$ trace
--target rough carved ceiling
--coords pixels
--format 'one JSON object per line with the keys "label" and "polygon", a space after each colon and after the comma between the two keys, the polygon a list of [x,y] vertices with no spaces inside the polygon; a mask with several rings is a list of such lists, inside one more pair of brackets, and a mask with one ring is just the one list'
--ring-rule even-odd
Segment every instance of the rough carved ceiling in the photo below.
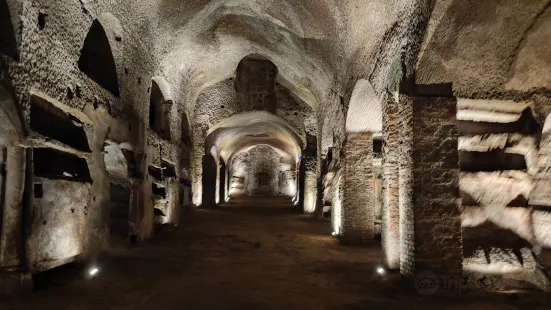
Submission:
{"label": "rough carved ceiling", "polygon": [[499,1],[474,1],[443,0],[437,1],[427,31],[417,66],[417,82],[421,84],[453,83],[455,94],[462,96],[470,96],[478,93],[512,91],[531,91],[543,88],[548,90],[551,86],[551,43],[548,39],[551,35],[551,12],[549,0],[520,1],[511,0]]}

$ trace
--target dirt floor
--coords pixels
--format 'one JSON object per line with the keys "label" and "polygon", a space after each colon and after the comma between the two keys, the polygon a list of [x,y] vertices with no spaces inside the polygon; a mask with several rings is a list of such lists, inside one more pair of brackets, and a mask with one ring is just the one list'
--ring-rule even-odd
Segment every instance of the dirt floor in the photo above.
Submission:
{"label": "dirt floor", "polygon": [[294,211],[292,205],[257,200],[221,208],[182,212],[182,221],[178,227],[164,227],[151,242],[114,248],[98,261],[97,265],[100,270],[95,279],[83,277],[83,270],[69,266],[42,276],[37,284],[39,288],[34,294],[0,300],[0,309],[69,309],[73,310],[96,309],[284,309],[423,309],[477,309],[486,310],[509,309],[551,309],[548,297],[544,295],[505,294],[489,296],[441,295],[419,296],[396,275],[377,276],[376,270],[380,260],[380,249],[376,247],[344,247],[331,237],[329,222],[316,220]]}

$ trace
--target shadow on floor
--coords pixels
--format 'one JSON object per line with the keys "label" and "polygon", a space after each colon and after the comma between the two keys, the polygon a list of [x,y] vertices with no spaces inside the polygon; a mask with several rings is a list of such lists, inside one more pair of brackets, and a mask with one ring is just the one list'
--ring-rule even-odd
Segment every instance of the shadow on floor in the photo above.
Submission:
{"label": "shadow on floor", "polygon": [[376,271],[381,259],[381,247],[344,247],[329,235],[330,225],[329,221],[316,221],[296,212],[289,205],[271,204],[269,200],[255,206],[248,204],[236,204],[210,209],[183,210],[180,226],[162,226],[156,232],[154,239],[142,244],[129,244],[109,250],[97,263],[100,271],[94,280],[80,275],[70,282],[59,281],[64,285],[53,285],[26,296],[8,298],[0,301],[0,310],[22,309],[200,309],[371,309],[445,310],[474,309],[492,310],[503,309],[549,309],[549,296],[539,294],[478,296],[464,295],[444,295],[420,296],[396,274],[378,275]]}

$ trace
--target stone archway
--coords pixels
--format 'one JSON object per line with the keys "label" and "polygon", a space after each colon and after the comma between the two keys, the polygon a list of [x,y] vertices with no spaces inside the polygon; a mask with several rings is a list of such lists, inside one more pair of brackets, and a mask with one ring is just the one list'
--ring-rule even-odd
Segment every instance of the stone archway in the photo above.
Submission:
{"label": "stone archway", "polygon": [[113,54],[106,30],[99,19],[95,19],[92,24],[85,39],[78,63],[79,69],[102,87],[110,92],[115,96],[119,96],[120,92],[115,60]]}
{"label": "stone archway", "polygon": [[8,56],[16,60],[20,59],[19,58],[19,51],[16,32],[16,28],[14,25],[14,16],[13,12],[10,12],[10,7],[7,0],[0,0],[0,53]]}

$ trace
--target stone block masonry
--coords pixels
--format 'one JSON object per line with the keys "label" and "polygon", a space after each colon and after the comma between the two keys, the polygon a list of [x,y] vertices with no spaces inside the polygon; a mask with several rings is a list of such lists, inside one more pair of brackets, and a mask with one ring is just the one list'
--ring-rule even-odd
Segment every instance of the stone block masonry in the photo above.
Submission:
{"label": "stone block masonry", "polygon": [[535,185],[530,195],[530,204],[533,205],[543,206],[551,211],[551,132],[544,132],[542,135],[540,145],[538,167],[537,172],[534,179]]}
{"label": "stone block masonry", "polygon": [[412,171],[413,163],[412,154],[413,142],[412,113],[413,103],[410,97],[400,94],[397,112],[397,125],[399,134],[398,141],[398,154],[399,158],[398,162],[399,208],[400,267],[401,274],[407,276],[412,276],[415,271],[414,257],[415,247],[414,224],[413,204]]}
{"label": "stone block masonry", "polygon": [[381,235],[384,259],[385,266],[390,269],[399,269],[400,265],[400,255],[399,206],[399,163],[398,144],[399,134],[397,126],[397,102],[389,93],[386,101],[383,105],[383,161],[382,166],[383,188],[382,229]]}
{"label": "stone block masonry", "polygon": [[374,238],[374,223],[375,219],[374,200],[373,167],[373,142],[371,134],[348,134],[343,149],[344,177],[344,182],[342,192],[342,226],[340,234],[341,241],[344,243],[366,243],[373,242]]}
{"label": "stone block masonry", "polygon": [[459,176],[458,143],[458,131],[456,121],[456,109],[457,103],[456,98],[412,97],[413,135],[412,159],[413,165],[413,214],[415,245],[415,267],[416,273],[428,270],[438,275],[455,276],[462,276],[462,242],[458,184]]}

